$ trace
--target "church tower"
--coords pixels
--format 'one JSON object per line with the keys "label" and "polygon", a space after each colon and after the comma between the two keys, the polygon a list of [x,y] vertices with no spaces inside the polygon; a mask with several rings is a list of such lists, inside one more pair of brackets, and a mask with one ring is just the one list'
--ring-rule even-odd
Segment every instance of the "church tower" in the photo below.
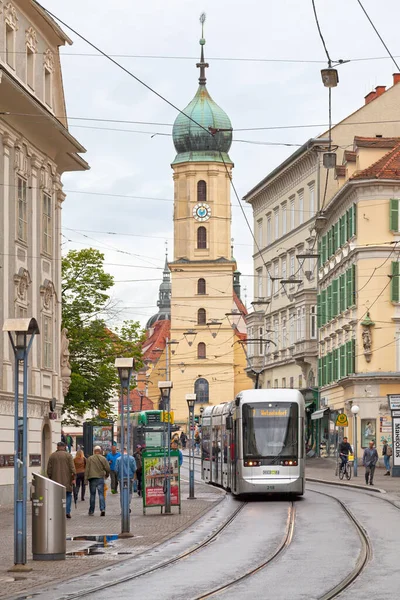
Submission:
{"label": "church tower", "polygon": [[199,87],[193,99],[176,119],[173,128],[173,141],[177,154],[172,164],[174,184],[174,259],[170,263],[172,292],[171,301],[171,335],[170,378],[173,382],[171,401],[177,423],[186,423],[188,412],[185,394],[197,394],[197,415],[201,405],[218,403],[233,400],[235,391],[235,377],[236,335],[227,316],[235,309],[234,274],[237,268],[231,249],[231,218],[230,181],[233,165],[228,153],[232,142],[232,127],[228,116],[212,99],[206,87],[206,69],[209,65],[205,62],[204,53],[205,40],[203,34],[200,43],[201,47]]}

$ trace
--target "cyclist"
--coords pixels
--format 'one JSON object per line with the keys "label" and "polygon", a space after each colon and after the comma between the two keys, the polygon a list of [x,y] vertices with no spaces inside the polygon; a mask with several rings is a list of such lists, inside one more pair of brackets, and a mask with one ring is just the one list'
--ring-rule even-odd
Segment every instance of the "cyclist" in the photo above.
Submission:
{"label": "cyclist", "polygon": [[345,465],[347,464],[348,460],[348,455],[353,453],[352,447],[348,441],[348,437],[344,437],[342,442],[340,443],[339,448],[339,454],[341,461],[340,470],[345,469]]}

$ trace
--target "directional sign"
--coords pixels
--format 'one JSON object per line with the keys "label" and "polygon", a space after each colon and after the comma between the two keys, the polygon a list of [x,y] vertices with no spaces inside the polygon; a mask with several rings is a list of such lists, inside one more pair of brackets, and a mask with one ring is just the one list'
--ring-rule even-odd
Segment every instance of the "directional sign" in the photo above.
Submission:
{"label": "directional sign", "polygon": [[336,420],[336,426],[343,427],[348,427],[348,419],[346,414],[344,413],[339,413]]}
{"label": "directional sign", "polygon": [[394,394],[390,395],[389,393],[388,398],[391,410],[396,410],[400,409],[400,395]]}

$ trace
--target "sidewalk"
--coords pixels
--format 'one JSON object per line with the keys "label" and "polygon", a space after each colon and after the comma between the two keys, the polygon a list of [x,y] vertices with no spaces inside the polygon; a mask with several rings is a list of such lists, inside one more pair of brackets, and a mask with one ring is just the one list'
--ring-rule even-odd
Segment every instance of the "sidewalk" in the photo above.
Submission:
{"label": "sidewalk", "polygon": [[[358,465],[358,477],[354,477],[354,469],[349,483],[347,480],[340,481],[335,474],[336,463],[335,459],[325,458],[315,458],[306,459],[306,479],[317,479],[333,483],[339,483],[345,485],[356,485],[365,486],[365,469],[362,465]],[[377,467],[375,471],[374,480],[374,487],[384,490],[392,496],[396,497],[396,499],[400,499],[400,478],[385,476],[386,470],[382,467]]]}
{"label": "sidewalk", "polygon": [[[142,514],[142,500],[135,493],[132,498],[131,531],[135,537],[126,539],[115,539],[121,530],[120,496],[107,493],[106,506],[106,517],[100,517],[97,501],[94,517],[88,517],[89,493],[83,502],[79,499],[76,510],[73,504],[71,520],[67,520],[67,557],[65,561],[55,561],[41,562],[32,560],[31,519],[31,502],[28,503],[27,547],[28,553],[28,567],[32,568],[32,572],[20,573],[11,573],[7,570],[13,566],[13,506],[0,507],[1,544],[0,549],[0,599],[9,598],[29,592],[30,596],[35,588],[39,588],[93,571],[106,568],[143,552],[169,539],[190,526],[224,497],[220,490],[196,484],[196,500],[187,501],[188,485],[186,481],[181,480],[182,513],[178,514],[178,507],[172,507],[173,515],[164,516],[160,514],[160,508],[147,509],[147,515]],[[81,536],[99,536],[99,540],[71,540]],[[104,536],[112,536],[104,548]]]}

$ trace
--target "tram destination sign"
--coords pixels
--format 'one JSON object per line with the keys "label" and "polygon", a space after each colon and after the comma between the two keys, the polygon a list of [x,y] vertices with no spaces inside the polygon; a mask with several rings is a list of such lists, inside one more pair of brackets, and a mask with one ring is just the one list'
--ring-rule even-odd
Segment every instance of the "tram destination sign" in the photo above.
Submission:
{"label": "tram destination sign", "polygon": [[252,408],[253,417],[289,417],[290,412],[288,408],[282,408],[277,407],[273,408]]}
{"label": "tram destination sign", "polygon": [[400,410],[400,394],[388,394],[388,399],[391,411],[392,410]]}

